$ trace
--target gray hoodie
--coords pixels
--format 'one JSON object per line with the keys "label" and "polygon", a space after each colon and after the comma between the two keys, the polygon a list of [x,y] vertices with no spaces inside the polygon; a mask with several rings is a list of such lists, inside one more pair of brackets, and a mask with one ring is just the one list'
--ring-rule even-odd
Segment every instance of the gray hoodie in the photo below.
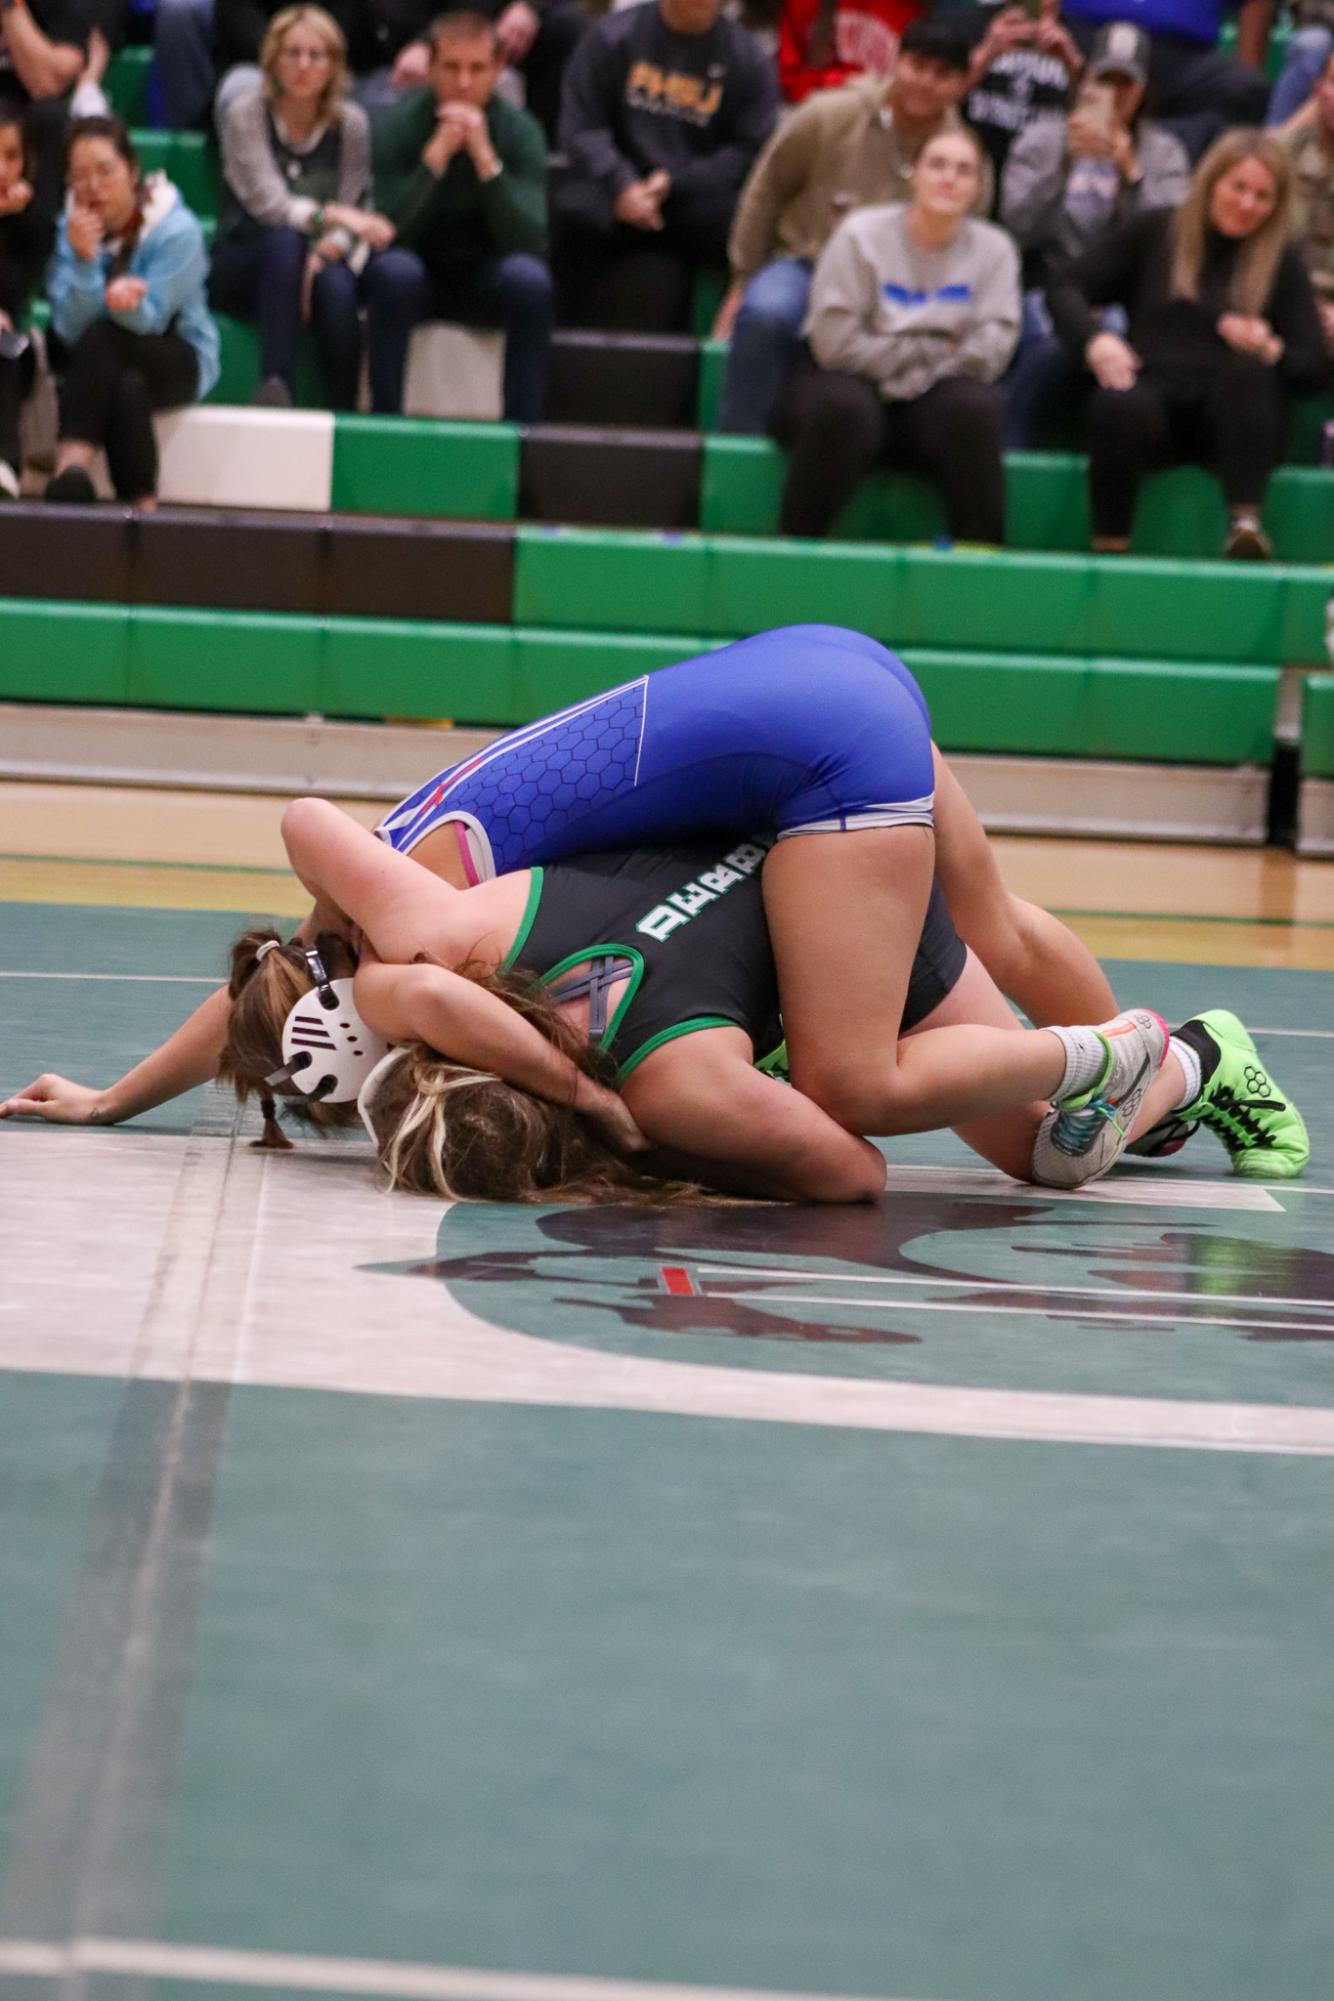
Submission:
{"label": "gray hoodie", "polygon": [[919,396],[941,379],[961,375],[992,383],[1003,373],[1016,346],[1020,325],[1019,260],[1013,242],[999,227],[968,217],[947,249],[923,250],[908,235],[904,204],[861,209],[840,225],[816,265],[805,333],[819,366],[859,375],[875,383],[885,401],[905,401]]}
{"label": "gray hoodie", "polygon": [[1080,203],[1074,192],[1065,118],[1044,118],[1029,126],[1013,143],[1002,176],[1000,218],[1025,253],[1034,253],[1051,264],[1078,257],[1113,226],[1149,209],[1180,206],[1190,188],[1191,168],[1184,146],[1168,129],[1145,120],[1134,134],[1138,179],[1126,182],[1112,168],[1113,195],[1104,205]]}

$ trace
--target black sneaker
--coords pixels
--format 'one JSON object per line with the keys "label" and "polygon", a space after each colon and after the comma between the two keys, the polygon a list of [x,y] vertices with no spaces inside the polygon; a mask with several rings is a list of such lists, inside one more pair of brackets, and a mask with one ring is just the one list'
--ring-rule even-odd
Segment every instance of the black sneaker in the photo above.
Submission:
{"label": "black sneaker", "polygon": [[56,474],[47,485],[45,497],[50,502],[78,505],[96,504],[97,496],[93,482],[88,472],[82,467],[72,466]]}

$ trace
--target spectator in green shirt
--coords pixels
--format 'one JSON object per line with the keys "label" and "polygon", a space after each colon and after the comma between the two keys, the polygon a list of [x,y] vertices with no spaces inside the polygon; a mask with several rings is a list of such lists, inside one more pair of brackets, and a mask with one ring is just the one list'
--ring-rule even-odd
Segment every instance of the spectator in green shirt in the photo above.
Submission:
{"label": "spectator in green shirt", "polygon": [[396,226],[396,242],[367,272],[366,287],[371,333],[373,406],[384,413],[401,409],[408,332],[416,321],[439,318],[502,328],[506,335],[503,414],[512,421],[534,422],[542,412],[553,315],[552,281],[546,260],[546,148],[538,122],[495,95],[501,64],[494,25],[479,13],[443,14],[431,31],[432,55],[428,87],[408,94],[377,122],[372,137],[377,204]]}

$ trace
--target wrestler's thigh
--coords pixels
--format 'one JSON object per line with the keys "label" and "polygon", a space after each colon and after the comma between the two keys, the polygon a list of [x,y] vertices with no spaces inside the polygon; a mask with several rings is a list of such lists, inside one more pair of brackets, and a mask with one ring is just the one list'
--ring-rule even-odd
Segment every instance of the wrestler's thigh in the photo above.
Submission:
{"label": "wrestler's thigh", "polygon": [[779,841],[764,864],[763,883],[766,917],[773,946],[793,1083],[846,1123],[846,1105],[834,1102],[859,1079],[892,1077],[905,998],[931,886],[934,840],[929,827],[911,826],[801,835]]}

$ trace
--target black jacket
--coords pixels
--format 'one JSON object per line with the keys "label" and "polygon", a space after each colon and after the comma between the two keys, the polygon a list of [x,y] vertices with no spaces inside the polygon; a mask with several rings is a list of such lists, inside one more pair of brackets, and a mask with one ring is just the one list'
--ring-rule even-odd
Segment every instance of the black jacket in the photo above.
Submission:
{"label": "black jacket", "polygon": [[[1047,298],[1057,334],[1079,357],[1100,326],[1093,308],[1119,303],[1128,312],[1128,340],[1150,372],[1179,379],[1210,371],[1232,352],[1215,328],[1219,316],[1230,309],[1227,291],[1239,248],[1237,241],[1208,233],[1197,301],[1170,295],[1173,210],[1153,210],[1114,229],[1048,285]],[[1299,394],[1314,393],[1325,385],[1330,363],[1311,285],[1301,255],[1290,244],[1283,252],[1263,315],[1286,345],[1276,371],[1287,390]]]}

